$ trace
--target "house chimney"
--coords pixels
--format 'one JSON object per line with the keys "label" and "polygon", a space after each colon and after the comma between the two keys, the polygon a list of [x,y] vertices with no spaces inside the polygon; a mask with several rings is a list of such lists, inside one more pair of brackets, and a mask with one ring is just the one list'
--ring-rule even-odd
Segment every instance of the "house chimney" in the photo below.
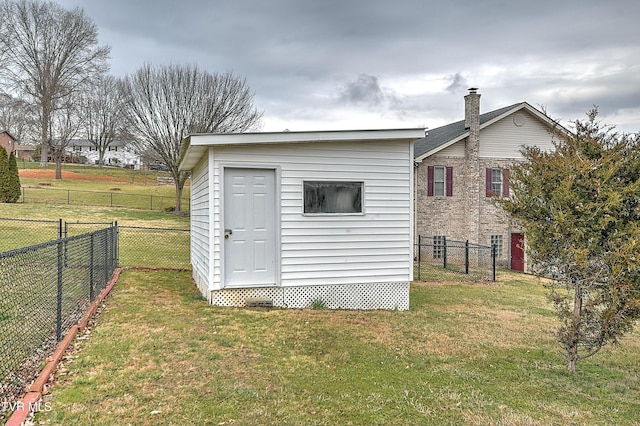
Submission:
{"label": "house chimney", "polygon": [[466,205],[464,208],[467,216],[466,225],[467,229],[466,232],[470,240],[480,241],[480,218],[484,216],[481,213],[481,185],[484,180],[481,172],[479,158],[480,130],[480,94],[477,93],[478,88],[469,88],[469,94],[464,97],[465,101],[465,128],[468,129],[468,136],[465,142],[465,171],[464,178],[466,181],[465,185],[469,189],[465,198]]}
{"label": "house chimney", "polygon": [[477,93],[478,88],[469,88],[469,94],[464,97],[465,101],[465,128],[468,129],[472,128],[472,126],[477,129],[479,126],[480,102],[480,97],[481,95]]}

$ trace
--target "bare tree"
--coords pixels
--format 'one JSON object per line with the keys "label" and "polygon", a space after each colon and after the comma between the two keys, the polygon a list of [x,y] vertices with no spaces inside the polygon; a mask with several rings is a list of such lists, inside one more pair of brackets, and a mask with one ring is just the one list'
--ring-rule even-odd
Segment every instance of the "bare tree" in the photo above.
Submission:
{"label": "bare tree", "polygon": [[23,100],[12,96],[8,94],[0,94],[0,130],[6,130],[19,141],[32,138],[34,131],[37,126],[37,121],[35,112],[33,107]]}
{"label": "bare tree", "polygon": [[[48,148],[56,149],[50,131],[54,112],[59,108],[66,108],[83,85],[107,71],[110,48],[106,46],[97,46],[98,31],[96,26],[84,13],[82,9],[67,10],[55,3],[35,0],[25,0],[15,1],[5,0],[1,7],[4,24],[0,29],[0,52],[4,52],[4,67],[0,69],[0,76],[9,84],[11,89],[21,94],[25,99],[38,107],[40,122],[40,137],[43,151],[42,160],[46,166]],[[56,178],[60,179],[62,174],[56,173]]]}
{"label": "bare tree", "polygon": [[231,73],[213,74],[201,70],[196,66],[184,66],[172,65],[155,67],[145,63],[134,75],[125,78],[125,92],[128,96],[127,104],[135,137],[139,143],[153,148],[167,166],[175,181],[176,187],[176,211],[181,211],[181,196],[188,174],[178,171],[181,144],[183,138],[192,133],[222,133],[239,132],[258,128],[262,115],[253,104],[253,96],[244,79],[240,79]]}
{"label": "bare tree", "polygon": [[73,102],[69,102],[56,108],[53,112],[50,122],[51,126],[48,134],[55,135],[50,147],[51,156],[55,163],[56,167],[56,178],[61,179],[62,173],[62,163],[65,159],[66,155],[66,150],[70,141],[77,135],[80,125],[77,107]]}
{"label": "bare tree", "polygon": [[116,138],[120,138],[127,134],[125,126],[126,122],[126,115],[124,105],[125,96],[119,80],[111,76],[105,76],[92,86],[82,96],[80,111],[82,116],[81,131],[96,149],[99,156],[99,167],[103,166],[105,153]]}

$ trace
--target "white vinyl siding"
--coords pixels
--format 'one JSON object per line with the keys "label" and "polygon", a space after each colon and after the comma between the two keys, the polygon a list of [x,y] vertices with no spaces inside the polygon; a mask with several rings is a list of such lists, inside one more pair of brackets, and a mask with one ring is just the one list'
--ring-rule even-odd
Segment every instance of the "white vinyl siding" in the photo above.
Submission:
{"label": "white vinyl siding", "polygon": [[[237,146],[220,146],[215,148],[214,179],[214,220],[219,221],[220,197],[219,175],[223,166],[254,167],[280,167],[280,209],[281,285],[288,286],[382,282],[407,282],[411,280],[412,262],[411,220],[412,198],[412,166],[411,143],[381,141],[364,143],[355,142]],[[303,215],[303,181],[352,181],[363,182],[365,213],[356,216]],[[219,256],[219,241],[215,240],[214,256]]]}
{"label": "white vinyl siding", "polygon": [[[554,149],[552,142],[552,136],[548,128],[537,119],[527,112],[521,110],[481,130],[479,136],[480,140],[479,157],[486,158],[523,159],[520,150],[523,145],[537,146],[544,150],[550,150]],[[520,126],[516,126],[514,122],[513,116],[519,114],[524,118],[524,125]]]}
{"label": "white vinyl siding", "polygon": [[191,240],[191,261],[194,279],[200,285],[202,282],[208,289],[210,278],[210,237],[210,208],[209,203],[210,199],[209,194],[209,165],[208,156],[204,156],[200,162],[192,171],[191,196],[190,216]]}
{"label": "white vinyl siding", "polygon": [[440,157],[465,157],[465,141],[461,140],[448,147],[445,148],[440,151],[434,156],[435,158]]}

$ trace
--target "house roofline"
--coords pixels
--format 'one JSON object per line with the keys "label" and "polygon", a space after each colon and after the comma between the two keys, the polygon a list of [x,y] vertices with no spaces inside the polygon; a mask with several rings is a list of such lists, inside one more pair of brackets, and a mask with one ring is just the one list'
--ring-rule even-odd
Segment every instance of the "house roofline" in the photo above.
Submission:
{"label": "house roofline", "polygon": [[418,162],[422,162],[426,158],[452,145],[462,140],[463,140],[469,136],[469,132],[467,129],[465,132],[450,140],[415,158],[414,161]]}
{"label": "house roofline", "polygon": [[12,134],[5,130],[1,131],[0,132],[0,133],[4,133],[8,135],[12,140],[13,138],[13,141],[17,141],[15,137]]}
{"label": "house roofline", "polygon": [[332,142],[359,142],[363,143],[388,140],[404,140],[411,142],[425,135],[425,128],[405,128],[403,129],[350,130],[277,132],[239,133],[215,134],[192,134],[183,139],[179,165],[179,170],[191,170],[207,149],[211,146],[229,146],[273,144],[290,144]]}
{"label": "house roofline", "polygon": [[[558,132],[564,135],[570,134],[570,131],[563,127],[559,123],[532,106],[526,102],[522,102],[515,105],[501,114],[481,124],[479,129],[482,130],[512,114],[523,109],[530,113],[540,120],[546,123],[548,127],[558,129]],[[446,142],[439,145],[415,158],[414,161],[421,162],[425,159],[450,146],[470,136],[468,128],[465,132]]]}

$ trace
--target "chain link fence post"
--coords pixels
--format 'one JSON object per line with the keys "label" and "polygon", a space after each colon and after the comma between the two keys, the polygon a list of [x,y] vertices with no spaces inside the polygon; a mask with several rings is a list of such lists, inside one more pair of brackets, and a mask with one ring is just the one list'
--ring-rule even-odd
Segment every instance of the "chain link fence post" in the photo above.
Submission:
{"label": "chain link fence post", "polygon": [[115,246],[114,255],[114,260],[115,262],[114,267],[118,268],[119,262],[119,248],[120,250],[119,240],[120,237],[118,223],[117,219],[114,223],[114,242]]}
{"label": "chain link fence post", "polygon": [[469,242],[467,239],[465,242],[465,274],[469,275]]}
{"label": "chain link fence post", "polygon": [[422,242],[421,237],[422,236],[418,235],[418,280],[420,280],[421,276],[421,259],[422,261],[421,250]]}
{"label": "chain link fence post", "polygon": [[62,337],[62,307],[63,285],[63,240],[59,238],[57,245],[57,302],[56,325],[56,339],[59,343]]}
{"label": "chain link fence post", "polygon": [[90,241],[89,276],[89,290],[90,300],[93,300],[94,296],[94,242],[95,240],[93,232],[90,237]]}
{"label": "chain link fence post", "polygon": [[496,282],[496,260],[497,246],[494,244],[491,249],[492,263],[492,281]]}
{"label": "chain link fence post", "polygon": [[443,248],[443,268],[446,269],[447,269],[447,240],[446,236],[442,238]]}

